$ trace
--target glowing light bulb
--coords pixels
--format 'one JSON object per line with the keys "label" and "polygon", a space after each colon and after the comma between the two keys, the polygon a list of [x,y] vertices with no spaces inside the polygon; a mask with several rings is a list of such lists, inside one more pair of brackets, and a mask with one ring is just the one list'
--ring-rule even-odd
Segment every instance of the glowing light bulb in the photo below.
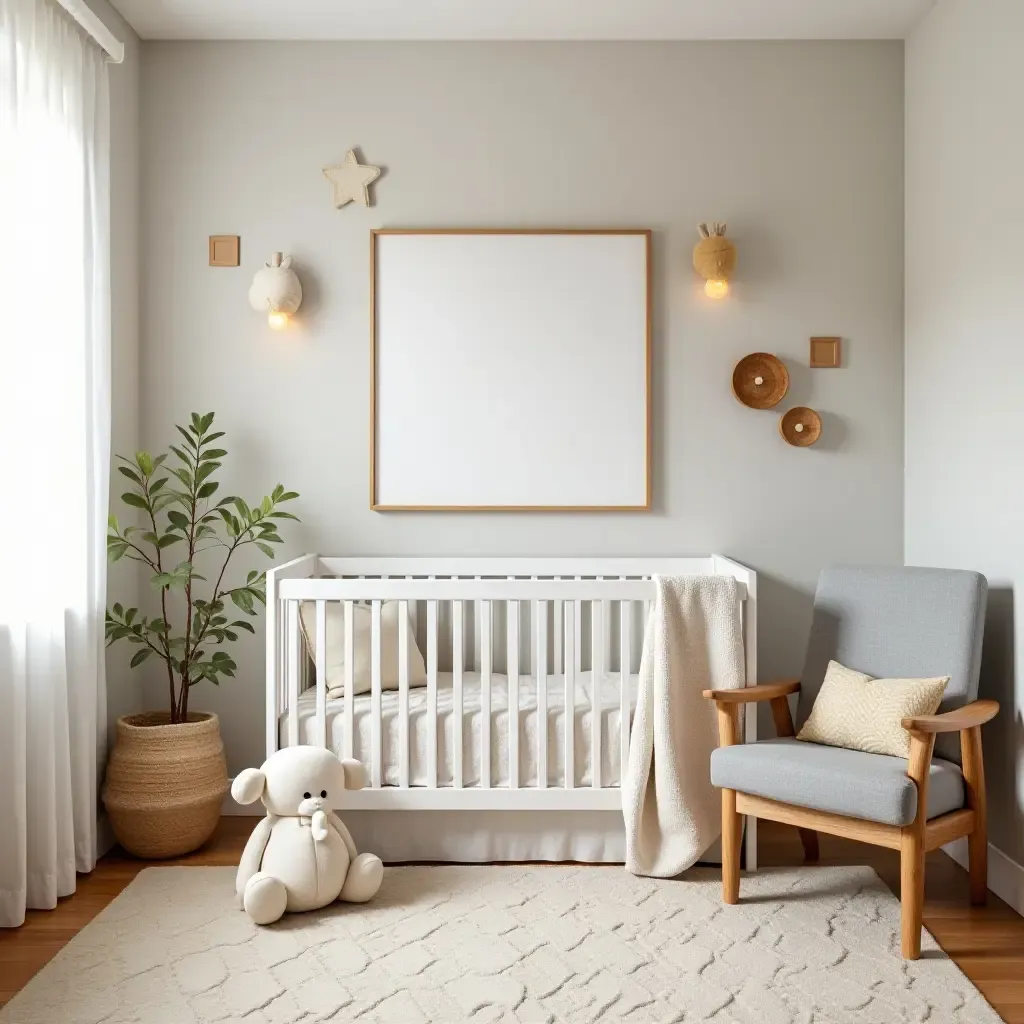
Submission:
{"label": "glowing light bulb", "polygon": [[710,279],[706,281],[704,290],[706,295],[710,298],[715,299],[721,299],[726,297],[729,292],[729,285],[727,280],[721,279]]}
{"label": "glowing light bulb", "polygon": [[283,330],[288,326],[290,319],[290,315],[285,312],[277,310],[271,310],[268,315],[268,323],[271,328],[275,330]]}

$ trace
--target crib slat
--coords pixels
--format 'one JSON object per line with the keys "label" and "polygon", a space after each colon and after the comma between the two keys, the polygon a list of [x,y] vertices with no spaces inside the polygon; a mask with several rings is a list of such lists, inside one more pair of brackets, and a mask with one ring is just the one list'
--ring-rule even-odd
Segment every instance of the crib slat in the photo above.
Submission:
{"label": "crib slat", "polygon": [[575,719],[575,676],[576,656],[575,647],[576,627],[575,623],[576,613],[575,602],[566,601],[564,610],[565,620],[564,636],[565,640],[564,705],[564,788],[575,789],[574,717]]}
{"label": "crib slat", "polygon": [[[482,672],[481,627],[483,612],[483,602],[479,600],[474,601],[473,624],[473,671]],[[476,576],[475,579],[480,580],[481,576]]]}
{"label": "crib slat", "polygon": [[316,678],[316,709],[318,742],[325,748],[329,746],[328,742],[326,712],[327,685],[326,678],[326,602],[322,600],[316,600],[316,652],[315,656]]}
{"label": "crib slat", "polygon": [[382,688],[381,669],[381,600],[373,600],[371,606],[371,745],[372,749],[371,762],[371,786],[378,789],[382,784],[382,753],[381,692]]}
{"label": "crib slat", "polygon": [[437,673],[438,651],[438,602],[430,599],[427,603],[427,646],[428,650],[427,669],[427,695],[428,699],[427,722],[427,787],[437,788]]}
{"label": "crib slat", "polygon": [[299,710],[298,703],[300,688],[302,648],[300,634],[299,613],[300,605],[298,601],[288,601],[287,670],[288,716],[287,722],[288,746],[297,746],[299,742]]}
{"label": "crib slat", "polygon": [[344,757],[352,759],[354,748],[354,608],[354,601],[345,601],[344,606],[344,660],[345,666],[344,689],[344,710],[345,730]]}
{"label": "crib slat", "polygon": [[[563,650],[563,600],[554,600],[552,604],[552,623],[554,632],[553,643],[553,672],[558,673],[564,671],[562,658]],[[553,577],[558,580],[563,577]]]}
{"label": "crib slat", "polygon": [[[414,636],[416,635],[418,623],[418,602],[414,601],[408,609],[406,613],[406,619],[410,625]],[[408,574],[405,579],[410,581],[415,578]]]}
{"label": "crib slat", "polygon": [[604,668],[603,602],[593,601],[591,605],[591,736],[591,788],[600,789],[602,784],[601,729],[601,686]]}
{"label": "crib slat", "polygon": [[278,713],[283,714],[287,708],[286,680],[287,676],[287,633],[288,627],[287,614],[287,602],[278,601],[278,633],[276,653],[277,661]]}
{"label": "crib slat", "polygon": [[453,649],[453,757],[453,788],[463,788],[463,645],[464,601],[454,601],[452,611]]}
{"label": "crib slat", "polygon": [[508,685],[508,746],[509,768],[509,789],[519,789],[519,615],[520,601],[507,601],[506,606],[506,617],[507,631],[506,654]]}
{"label": "crib slat", "polygon": [[478,627],[481,633],[481,744],[480,785],[483,789],[491,789],[491,697],[492,675],[492,601],[483,601],[481,619]]}
{"label": "crib slat", "polygon": [[407,789],[410,783],[409,774],[409,676],[408,669],[409,663],[408,634],[410,625],[408,601],[399,601],[398,651],[399,665],[398,675],[399,681],[399,716],[398,723],[399,745],[399,786]]}
{"label": "crib slat", "polygon": [[534,606],[535,673],[537,681],[537,788],[547,788],[548,782],[547,759],[547,721],[548,711],[547,688],[547,601],[535,601]]}
{"label": "crib slat", "polygon": [[[578,599],[575,603],[574,634],[574,668],[577,678],[582,670],[582,653],[583,645],[582,636],[583,614],[583,601]],[[582,581],[583,576],[576,576],[576,581]]]}
{"label": "crib slat", "polygon": [[630,705],[631,647],[632,609],[630,601],[621,601],[620,607],[619,653],[620,665],[619,671],[620,693],[620,765],[619,786],[625,785],[628,762],[628,752],[630,733]]}

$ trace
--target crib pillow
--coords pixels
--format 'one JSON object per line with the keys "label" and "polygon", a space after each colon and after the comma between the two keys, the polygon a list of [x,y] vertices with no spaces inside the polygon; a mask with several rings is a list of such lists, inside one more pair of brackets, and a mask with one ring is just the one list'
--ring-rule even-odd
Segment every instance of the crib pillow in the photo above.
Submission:
{"label": "crib pillow", "polygon": [[[326,604],[326,671],[327,697],[332,699],[344,696],[345,674],[344,603],[332,601]],[[384,691],[399,688],[399,662],[398,645],[400,617],[400,601],[381,602],[381,686]],[[353,683],[355,695],[371,691],[371,607],[365,604],[354,604],[353,609]],[[410,687],[423,687],[427,683],[425,663],[415,639],[410,620],[406,614],[403,625],[408,635],[408,679]],[[316,663],[316,601],[300,602],[300,623],[309,658]]]}

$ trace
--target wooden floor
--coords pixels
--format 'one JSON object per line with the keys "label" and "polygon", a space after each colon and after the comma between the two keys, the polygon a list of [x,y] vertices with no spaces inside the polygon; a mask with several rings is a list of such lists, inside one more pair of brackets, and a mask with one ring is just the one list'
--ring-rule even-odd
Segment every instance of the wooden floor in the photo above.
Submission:
{"label": "wooden floor", "polygon": [[[967,873],[939,851],[928,855],[925,915],[925,924],[946,951],[1009,1024],[1024,1024],[1024,919],[991,894],[987,908],[969,907]],[[30,911],[24,927],[0,931],[0,1005],[4,1004],[147,865],[117,850],[103,859],[91,875],[79,877],[79,890],[52,911]],[[821,864],[870,864],[894,892],[898,893],[899,869],[897,852],[821,835]],[[254,823],[254,818],[224,818],[212,841],[198,853],[171,863],[209,866],[235,865]],[[766,821],[759,824],[759,846],[762,865],[789,865],[802,863],[802,850],[795,830]]]}

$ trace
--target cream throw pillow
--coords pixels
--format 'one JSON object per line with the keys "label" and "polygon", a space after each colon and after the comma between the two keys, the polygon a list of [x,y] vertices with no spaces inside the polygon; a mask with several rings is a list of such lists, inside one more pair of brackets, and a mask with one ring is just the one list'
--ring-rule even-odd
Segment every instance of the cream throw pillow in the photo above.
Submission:
{"label": "cream throw pillow", "polygon": [[801,740],[862,751],[908,758],[910,753],[910,735],[901,725],[902,718],[934,714],[939,708],[949,677],[906,679],[878,679],[847,668],[835,661],[830,661],[824,680],[808,718],[797,737]]}
{"label": "cream throw pillow", "polygon": [[[326,602],[326,678],[329,699],[344,696],[345,667],[344,634],[344,603],[335,601]],[[381,690],[399,689],[399,660],[398,649],[400,601],[381,602]],[[369,605],[355,604],[353,608],[353,684],[356,695],[371,691],[371,609]],[[410,621],[407,615],[402,626],[407,630],[408,648],[408,675],[410,687],[423,687],[427,681],[424,660],[416,642]],[[300,604],[300,622],[309,657],[316,663],[316,602],[305,601]]]}

